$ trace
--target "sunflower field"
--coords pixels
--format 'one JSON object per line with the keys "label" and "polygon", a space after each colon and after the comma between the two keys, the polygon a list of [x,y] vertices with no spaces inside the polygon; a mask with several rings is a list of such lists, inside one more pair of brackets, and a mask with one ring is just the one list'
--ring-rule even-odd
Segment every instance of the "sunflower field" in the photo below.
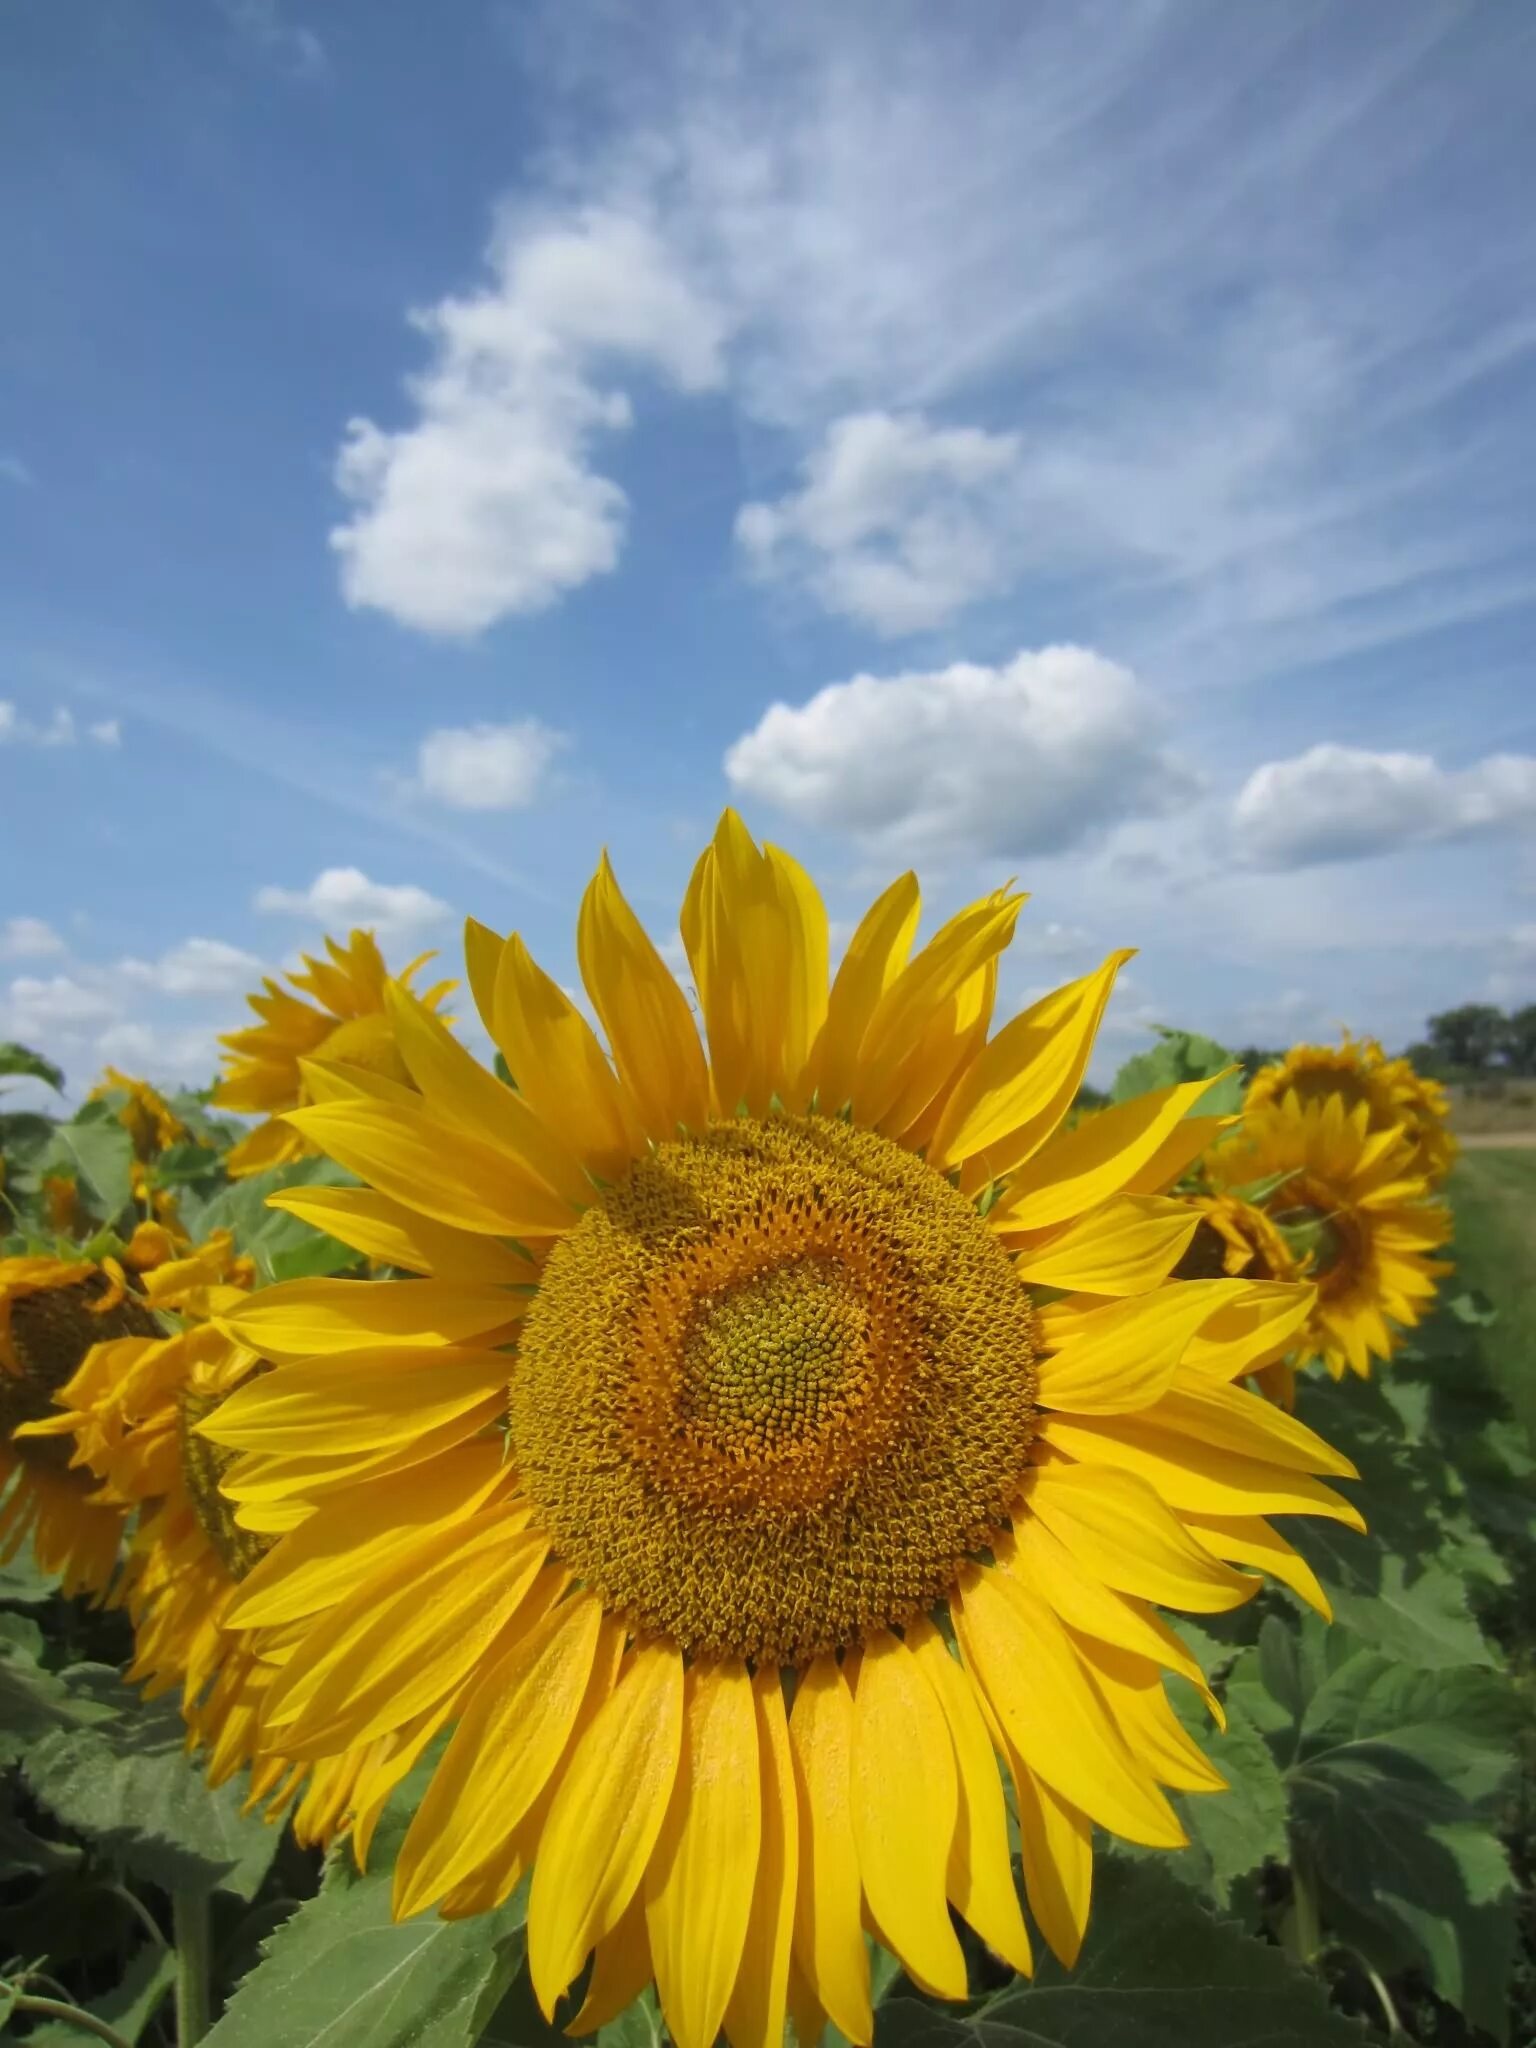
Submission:
{"label": "sunflower field", "polygon": [[[1323,2048],[1372,2042],[1536,2043],[1535,1457],[1504,1391],[1536,1358],[1510,1356],[1498,1302],[1465,1282],[1444,1092],[1372,1041],[1300,1047],[1251,1074],[1198,1032],[1166,1030],[1098,1095],[1084,1079],[1125,952],[1011,1017],[993,1012],[1022,897],[994,891],[917,941],[922,903],[910,873],[879,895],[831,972],[826,912],[811,877],[727,812],[696,866],[679,919],[688,971],[670,971],[603,860],[577,910],[578,1003],[511,937],[469,921],[461,973],[436,981],[358,932],[253,995],[214,1086],[173,1095],[110,1069],[73,1113],[0,1108],[0,2033],[14,2041],[266,2048],[536,2048],[580,2035],[614,2048],[874,2044],[886,2048]],[[0,1073],[61,1088],[45,1058],[5,1046]],[[1532,1274],[1489,1275],[1512,1303]]]}

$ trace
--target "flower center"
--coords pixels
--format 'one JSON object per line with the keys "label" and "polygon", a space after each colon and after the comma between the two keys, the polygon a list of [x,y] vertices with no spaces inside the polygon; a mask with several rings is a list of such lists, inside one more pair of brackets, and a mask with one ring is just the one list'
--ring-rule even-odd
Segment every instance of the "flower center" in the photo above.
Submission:
{"label": "flower center", "polygon": [[571,1569],[641,1633],[665,1633],[695,1654],[797,1663],[925,1611],[949,1589],[960,1566],[1007,1524],[1034,1434],[1036,1333],[1032,1308],[1006,1256],[969,1201],[909,1151],[843,1122],[816,1117],[733,1122],[655,1149],[599,1198],[552,1254],[523,1328],[511,1398],[512,1435],[523,1480]]}
{"label": "flower center", "polygon": [[234,1504],[220,1491],[220,1480],[241,1453],[196,1434],[196,1426],[220,1405],[229,1389],[210,1392],[186,1385],[177,1398],[177,1417],[182,1477],[200,1528],[233,1580],[243,1580],[273,1545],[275,1537],[243,1529],[234,1520]]}
{"label": "flower center", "polygon": [[[15,1295],[9,1305],[9,1350],[18,1371],[0,1364],[0,1432],[8,1436],[21,1423],[42,1420],[57,1413],[52,1395],[72,1378],[95,1343],[127,1337],[159,1338],[165,1334],[151,1311],[135,1296],[126,1293],[110,1309],[96,1307],[113,1289],[105,1273],[93,1272],[85,1277]],[[11,1438],[11,1449],[28,1464],[60,1472],[68,1470],[75,1444],[66,1436]]]}

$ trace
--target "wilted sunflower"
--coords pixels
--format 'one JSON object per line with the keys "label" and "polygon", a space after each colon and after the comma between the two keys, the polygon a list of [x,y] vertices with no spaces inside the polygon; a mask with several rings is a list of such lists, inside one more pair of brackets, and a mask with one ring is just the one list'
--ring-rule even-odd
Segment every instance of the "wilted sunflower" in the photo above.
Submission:
{"label": "wilted sunflower", "polygon": [[[232,1177],[242,1177],[301,1157],[315,1149],[281,1114],[312,1100],[301,1068],[306,1058],[317,1057],[409,1086],[411,1077],[399,1054],[385,1000],[388,969],[372,933],[354,929],[345,948],[326,938],[328,961],[304,955],[305,971],[285,977],[298,996],[266,977],[263,992],[246,999],[261,1021],[257,1026],[224,1036],[226,1073],[212,1096],[213,1106],[268,1118],[227,1154],[223,1165]],[[456,985],[451,979],[428,988],[421,1000],[433,1010]],[[431,952],[411,961],[397,978],[405,987]]]}
{"label": "wilted sunflower", "polygon": [[122,1509],[96,1502],[90,1475],[71,1468],[69,1443],[49,1434],[36,1438],[24,1426],[52,1415],[54,1393],[72,1377],[91,1348],[104,1339],[159,1334],[159,1327],[121,1261],[44,1256],[0,1257],[0,1558],[7,1561],[29,1537],[42,1569],[58,1574],[66,1593],[105,1596],[115,1576],[124,1518]]}
{"label": "wilted sunflower", "polygon": [[1451,1268],[1430,1255],[1451,1236],[1450,1213],[1429,1197],[1429,1185],[1413,1166],[1413,1144],[1400,1129],[1371,1130],[1368,1103],[1348,1108],[1338,1093],[1307,1100],[1289,1089],[1282,1097],[1246,1109],[1241,1132],[1216,1144],[1205,1157],[1205,1171],[1213,1187],[1238,1187],[1284,1174],[1285,1178],[1265,1206],[1292,1251],[1309,1256],[1308,1275],[1317,1285],[1316,1304],[1296,1351],[1300,1360],[1319,1355],[1336,1380],[1347,1370],[1368,1378],[1373,1358],[1385,1362],[1433,1299],[1437,1279]]}
{"label": "wilted sunflower", "polygon": [[[253,1761],[260,1698],[272,1672],[254,1656],[249,1640],[226,1631],[222,1620],[238,1585],[272,1542],[237,1527],[216,1481],[229,1456],[194,1433],[194,1425],[263,1363],[214,1327],[208,1318],[241,1302],[252,1278],[250,1261],[235,1255],[229,1232],[217,1232],[195,1252],[146,1276],[149,1304],[173,1312],[179,1328],[122,1336],[95,1344],[55,1398],[56,1412],[25,1427],[23,1440],[67,1452],[79,1477],[95,1476],[92,1504],[113,1513],[115,1529],[136,1512],[125,1568],[124,1600],[135,1630],[135,1656],[127,1676],[153,1698],[178,1688],[192,1741],[207,1753],[208,1779],[217,1787]],[[249,1805],[267,1802],[269,1819],[286,1809],[309,1780],[293,1817],[300,1842],[328,1841],[356,1799],[359,1757],[313,1767],[268,1756],[253,1768]]]}
{"label": "wilted sunflower", "polygon": [[1167,1280],[1195,1226],[1187,1206],[1158,1198],[1210,1138],[1215,1119],[1188,1118],[1204,1080],[1118,1105],[1062,1135],[1122,953],[988,1035],[997,968],[1023,899],[998,891],[957,914],[914,956],[918,885],[905,875],[867,913],[828,992],[826,912],[807,875],[728,812],[692,875],[681,922],[708,1039],[603,862],[581,905],[577,955],[610,1051],[517,939],[467,927],[470,986],[518,1090],[488,1074],[418,1001],[391,993],[398,1046],[416,1087],[316,1066],[295,1127],[371,1185],[284,1191],[274,1202],[420,1279],[292,1282],[252,1298],[225,1325],[276,1368],[235,1391],[201,1431],[243,1454],[222,1482],[249,1524],[291,1528],[242,1586],[231,1621],[291,1631],[265,1704],[265,1742],[304,1757],[394,1733],[419,1745],[457,1721],[397,1860],[396,1912],[488,1910],[530,1869],[531,1978],[547,2012],[596,1955],[574,2032],[617,2014],[652,1978],[680,2048],[778,2048],[787,2003],[807,2044],[829,2017],[855,2042],[872,2035],[866,1925],[935,1996],[967,1993],[950,1904],[1016,1969],[1032,1961],[1010,1864],[1001,1768],[1015,1787],[1027,1894],[1044,1939],[1070,1962],[1088,1918],[1094,1822],[1150,1846],[1186,1839],[1162,1787],[1213,1791],[1223,1783],[1167,1704],[1163,1673],[1204,1681],[1153,1603],[1210,1613],[1247,1600],[1266,1569],[1324,1608],[1317,1582],[1265,1515],[1359,1516],[1314,1473],[1351,1474],[1347,1460],[1233,1380],[1289,1343],[1311,1304],[1307,1287]]}
{"label": "wilted sunflower", "polygon": [[[148,1082],[107,1065],[101,1081],[92,1089],[90,1100],[116,1100],[117,1120],[128,1133],[132,1144],[131,1189],[134,1201],[175,1234],[181,1249],[189,1242],[179,1226],[177,1199],[171,1190],[154,1185],[150,1168],[163,1152],[186,1139],[189,1132],[161,1093]],[[82,1229],[75,1202],[56,1195],[50,1182],[44,1188],[50,1199],[50,1214],[56,1228]]]}
{"label": "wilted sunflower", "polygon": [[1410,1142],[1405,1157],[1409,1169],[1435,1186],[1445,1179],[1454,1164],[1458,1147],[1448,1128],[1449,1101],[1443,1085],[1418,1073],[1406,1057],[1389,1058],[1378,1040],[1356,1039],[1345,1033],[1339,1047],[1303,1044],[1292,1047],[1282,1060],[1258,1070],[1247,1091],[1246,1107],[1256,1109],[1278,1103],[1291,1091],[1304,1103],[1318,1102],[1337,1094],[1348,1111],[1364,1103],[1371,1133],[1399,1128]]}

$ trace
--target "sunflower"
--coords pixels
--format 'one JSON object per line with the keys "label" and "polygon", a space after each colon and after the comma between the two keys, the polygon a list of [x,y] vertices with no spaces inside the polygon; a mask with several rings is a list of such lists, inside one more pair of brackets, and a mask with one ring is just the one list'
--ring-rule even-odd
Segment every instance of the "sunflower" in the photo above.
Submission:
{"label": "sunflower", "polygon": [[109,1065],[103,1071],[103,1079],[92,1089],[90,1100],[121,1098],[117,1110],[118,1121],[129,1133],[136,1161],[147,1163],[187,1137],[186,1129],[162,1094],[146,1081],[123,1073]]}
{"label": "sunflower", "polygon": [[125,1516],[120,1508],[95,1501],[89,1475],[71,1468],[68,1444],[49,1434],[37,1437],[26,1426],[52,1414],[53,1397],[100,1340],[158,1334],[158,1325],[119,1261],[43,1256],[0,1257],[0,1561],[9,1560],[29,1536],[41,1567],[58,1575],[66,1593],[105,1597],[114,1579]]}
{"label": "sunflower", "polygon": [[[354,929],[345,948],[326,938],[328,961],[304,955],[305,971],[285,977],[298,995],[265,978],[263,992],[246,999],[261,1021],[257,1026],[222,1037],[226,1073],[211,1098],[216,1107],[267,1118],[225,1156],[225,1168],[232,1177],[240,1177],[295,1160],[314,1150],[299,1131],[282,1120],[282,1113],[312,1100],[303,1072],[306,1059],[320,1056],[409,1088],[411,1077],[398,1051],[385,998],[388,970],[372,933]],[[421,1000],[432,1010],[457,984],[446,980],[427,990]],[[429,952],[408,964],[397,979],[408,987],[414,972],[433,955]]]}
{"label": "sunflower", "polygon": [[1457,1146],[1448,1128],[1449,1101],[1443,1085],[1418,1073],[1405,1057],[1388,1058],[1380,1042],[1369,1038],[1356,1040],[1346,1032],[1339,1047],[1302,1044],[1292,1047],[1282,1060],[1258,1070],[1247,1091],[1246,1107],[1256,1109],[1277,1103],[1290,1091],[1306,1104],[1337,1094],[1349,1111],[1364,1103],[1368,1113],[1368,1128],[1373,1132],[1400,1129],[1410,1142],[1406,1158],[1411,1171],[1435,1186],[1444,1180],[1456,1160]]}
{"label": "sunflower", "polygon": [[[173,1312],[179,1327],[169,1334],[160,1326],[96,1343],[54,1397],[57,1412],[26,1427],[26,1439],[70,1449],[74,1468],[86,1468],[99,1484],[90,1501],[113,1514],[115,1529],[137,1514],[126,1559],[124,1600],[135,1630],[135,1657],[127,1675],[152,1699],[179,1687],[192,1745],[207,1752],[209,1782],[217,1786],[251,1763],[260,1697],[270,1674],[246,1641],[225,1631],[222,1619],[239,1585],[272,1541],[239,1528],[217,1482],[228,1456],[195,1434],[192,1426],[264,1363],[218,1331],[209,1317],[240,1302],[254,1277],[250,1260],[236,1255],[229,1232],[216,1232],[195,1252],[152,1273],[146,1283],[152,1306]],[[328,1841],[357,1795],[360,1757],[317,1766],[267,1757],[253,1773],[249,1806],[267,1802],[269,1819],[284,1811],[303,1790],[293,1819],[302,1843]]]}
{"label": "sunflower", "polygon": [[504,1086],[404,990],[387,997],[413,1087],[315,1062],[295,1127],[367,1185],[283,1190],[273,1202],[419,1278],[290,1282],[253,1297],[222,1324],[275,1370],[236,1389],[199,1430],[239,1456],[222,1480],[243,1524],[279,1535],[227,1613],[233,1625],[284,1634],[263,1709],[263,1742],[302,1758],[389,1736],[420,1748],[454,1724],[396,1863],[395,1913],[487,1911],[530,1871],[529,1967],[546,2013],[592,1962],[572,2032],[604,2023],[652,1980],[679,2048],[778,2048],[787,2008],[808,2045],[829,2018],[854,2042],[872,2038],[867,1926],[935,1996],[965,1997],[968,1975],[949,1907],[1018,1971],[1032,1954],[1010,1863],[1003,1772],[1014,1789],[1027,1897],[1043,1939],[1070,1963],[1088,1919],[1094,1823],[1154,1847],[1186,1840],[1163,1788],[1212,1792],[1224,1783],[1170,1709],[1163,1675],[1203,1676],[1155,1605],[1213,1613],[1246,1601],[1269,1571],[1326,1612],[1318,1582],[1266,1515],[1360,1516],[1317,1476],[1354,1470],[1311,1432],[1233,1382],[1294,1339],[1312,1290],[1244,1279],[1169,1280],[1197,1219],[1161,1194],[1204,1148],[1219,1120],[1188,1115],[1210,1082],[1169,1087],[1061,1132],[1124,952],[989,1034],[997,969],[1023,899],[999,891],[963,909],[914,954],[918,885],[904,875],[867,912],[829,989],[826,912],[807,874],[727,812],[694,872],[680,920],[708,1040],[603,861],[581,905],[577,957],[608,1048],[520,942],[470,921],[465,946],[474,999],[518,1086]]}
{"label": "sunflower", "polygon": [[1279,1098],[1246,1109],[1241,1132],[1216,1144],[1206,1156],[1205,1171],[1214,1188],[1231,1188],[1284,1175],[1267,1205],[1268,1216],[1294,1254],[1304,1253],[1317,1288],[1316,1305],[1297,1348],[1300,1359],[1320,1356],[1335,1380],[1349,1370],[1368,1378],[1374,1360],[1385,1362],[1433,1299],[1437,1279],[1451,1268],[1430,1255],[1451,1236],[1450,1213],[1429,1197],[1429,1184],[1415,1169],[1416,1148],[1400,1129],[1372,1130],[1367,1101],[1348,1109],[1338,1093],[1307,1100],[1290,1089]]}

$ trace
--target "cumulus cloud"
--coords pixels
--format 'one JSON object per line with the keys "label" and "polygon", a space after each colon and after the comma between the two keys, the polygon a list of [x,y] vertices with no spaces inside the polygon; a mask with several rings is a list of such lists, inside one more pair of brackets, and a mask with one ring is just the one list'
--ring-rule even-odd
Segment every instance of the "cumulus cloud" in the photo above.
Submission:
{"label": "cumulus cloud", "polygon": [[1080,646],[1057,646],[1020,654],[1000,668],[961,663],[939,671],[858,677],[824,688],[801,707],[778,703],[725,754],[725,772],[738,795],[772,804],[803,824],[851,832],[883,851],[1009,857],[1063,852],[1124,818],[1158,814],[1191,788],[1190,773],[1160,748],[1158,710],[1128,670]]}
{"label": "cumulus cloud", "polygon": [[450,916],[449,906],[416,884],[377,884],[356,866],[324,869],[306,889],[292,890],[271,884],[258,889],[254,901],[257,911],[298,916],[317,921],[338,936],[359,925],[380,932],[403,932],[434,924]]}
{"label": "cumulus cloud", "polygon": [[97,1066],[109,1064],[160,1084],[204,1086],[219,1066],[218,1027],[208,1025],[166,1028],[139,1021],[124,1021],[108,1027],[97,1036],[93,1048]]}
{"label": "cumulus cloud", "polygon": [[[72,711],[66,707],[58,707],[46,723],[40,724],[21,716],[13,702],[0,700],[0,744],[14,744],[44,747],[71,747],[81,742],[83,732]],[[89,723],[84,727],[83,737],[91,743],[115,748],[121,741],[121,721],[114,719]]]}
{"label": "cumulus cloud", "polygon": [[708,390],[722,379],[723,319],[644,217],[593,206],[559,225],[508,215],[489,252],[494,283],[469,298],[448,297],[412,318],[433,346],[431,366],[407,385],[419,417],[404,429],[388,430],[365,418],[352,419],[336,463],[336,483],[357,509],[331,536],[348,604],[382,610],[406,625],[441,635],[473,635],[508,615],[534,613],[618,562],[628,504],[620,486],[591,467],[594,440],[631,424],[629,395],[597,381],[602,365],[620,359],[685,391]]}
{"label": "cumulus cloud", "polygon": [[60,954],[67,950],[64,940],[43,920],[28,916],[12,916],[0,930],[0,957],[11,959],[36,958]]}
{"label": "cumulus cloud", "polygon": [[939,625],[979,598],[1005,590],[1017,572],[1017,552],[1010,542],[1020,437],[968,427],[934,428],[922,415],[867,411],[838,418],[802,465],[803,487],[775,502],[748,502],[736,516],[735,537],[748,568],[760,578],[794,580],[829,610],[891,637]]}
{"label": "cumulus cloud", "polygon": [[557,752],[567,743],[564,735],[531,718],[500,725],[488,724],[434,730],[422,740],[418,754],[417,787],[425,796],[453,808],[465,810],[507,810],[524,808],[532,803]]}
{"label": "cumulus cloud", "polygon": [[106,1020],[114,1014],[116,1006],[107,990],[62,974],[46,978],[23,975],[11,981],[8,994],[10,1028],[15,1035],[27,1041],[44,1038],[61,1029],[66,1031]]}
{"label": "cumulus cloud", "polygon": [[121,962],[120,971],[128,980],[170,996],[180,997],[232,993],[249,988],[264,969],[258,957],[223,941],[193,936],[167,951],[155,963],[131,959]]}
{"label": "cumulus cloud", "polygon": [[1410,846],[1459,839],[1486,832],[1536,825],[1536,757],[1508,754],[1491,755],[1463,770],[1445,770],[1429,755],[1366,750],[1327,742],[1289,759],[1264,763],[1249,776],[1233,805],[1232,831],[1240,855],[1255,866],[1286,868],[1371,857]]}

